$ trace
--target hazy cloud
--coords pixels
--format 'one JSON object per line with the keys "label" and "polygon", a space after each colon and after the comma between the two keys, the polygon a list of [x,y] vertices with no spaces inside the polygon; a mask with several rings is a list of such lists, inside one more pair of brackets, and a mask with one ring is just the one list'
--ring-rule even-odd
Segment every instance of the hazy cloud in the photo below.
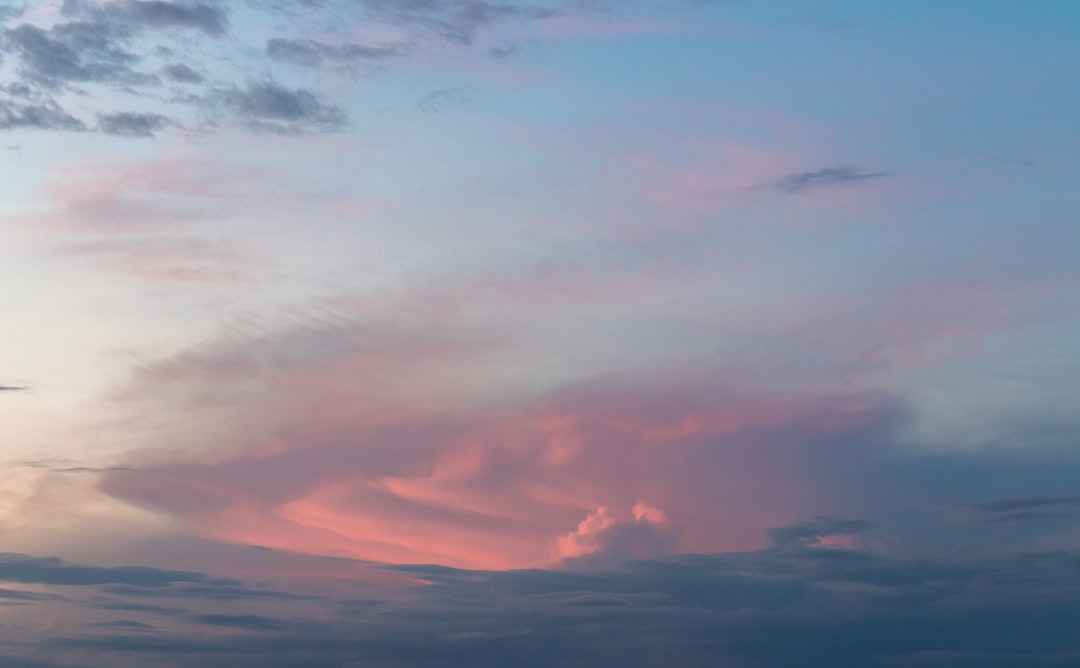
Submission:
{"label": "hazy cloud", "polygon": [[436,90],[426,95],[417,101],[416,105],[419,110],[428,113],[437,113],[445,102],[458,100],[462,99],[462,89],[456,88],[449,88]]}
{"label": "hazy cloud", "polygon": [[197,84],[205,82],[205,77],[201,74],[187,65],[174,63],[166,66],[163,70],[164,75],[170,80],[181,83]]}
{"label": "hazy cloud", "polygon": [[543,19],[558,15],[561,10],[550,7],[539,7],[508,2],[491,2],[487,0],[446,0],[438,3],[428,0],[358,0],[373,15],[399,23],[419,26],[430,30],[449,40],[464,44],[470,44],[479,30],[501,21],[514,18],[531,19]]}
{"label": "hazy cloud", "polygon": [[371,47],[356,44],[332,45],[310,39],[295,39],[273,38],[267,41],[265,49],[266,55],[272,60],[310,67],[318,67],[325,61],[348,63],[360,61],[380,61],[390,57],[400,56],[406,53],[404,48],[396,46]]}

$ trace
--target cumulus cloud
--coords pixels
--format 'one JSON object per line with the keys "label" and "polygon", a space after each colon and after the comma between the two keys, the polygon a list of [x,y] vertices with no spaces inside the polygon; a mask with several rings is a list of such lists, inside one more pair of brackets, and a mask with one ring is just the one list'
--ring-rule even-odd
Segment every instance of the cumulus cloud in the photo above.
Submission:
{"label": "cumulus cloud", "polygon": [[586,517],[575,530],[559,538],[556,547],[556,554],[559,559],[573,561],[578,563],[617,562],[658,556],[674,551],[675,543],[666,515],[661,510],[639,502],[632,508],[632,519],[620,521],[608,509],[601,507]]}

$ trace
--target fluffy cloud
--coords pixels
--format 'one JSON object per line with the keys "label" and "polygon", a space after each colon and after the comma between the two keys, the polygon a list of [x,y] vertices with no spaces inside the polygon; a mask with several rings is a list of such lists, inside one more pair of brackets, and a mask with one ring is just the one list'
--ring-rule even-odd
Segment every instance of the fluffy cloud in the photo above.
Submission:
{"label": "fluffy cloud", "polygon": [[653,557],[674,552],[675,541],[670,529],[666,515],[661,510],[639,502],[632,508],[632,519],[620,521],[608,509],[601,507],[586,517],[575,530],[558,539],[556,555],[562,559],[593,563],[604,561],[623,561]]}

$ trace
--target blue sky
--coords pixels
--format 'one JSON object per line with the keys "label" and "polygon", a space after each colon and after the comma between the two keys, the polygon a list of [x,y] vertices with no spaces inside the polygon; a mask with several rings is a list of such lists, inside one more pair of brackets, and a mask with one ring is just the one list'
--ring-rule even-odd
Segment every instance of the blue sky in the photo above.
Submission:
{"label": "blue sky", "polygon": [[69,0],[0,4],[0,253],[4,334],[0,357],[0,628],[6,663],[29,666],[250,665],[653,665],[660,655],[685,666],[1075,666],[1075,590],[1080,462],[1076,449],[1080,276],[1077,266],[1077,7],[1074,3],[402,0]]}

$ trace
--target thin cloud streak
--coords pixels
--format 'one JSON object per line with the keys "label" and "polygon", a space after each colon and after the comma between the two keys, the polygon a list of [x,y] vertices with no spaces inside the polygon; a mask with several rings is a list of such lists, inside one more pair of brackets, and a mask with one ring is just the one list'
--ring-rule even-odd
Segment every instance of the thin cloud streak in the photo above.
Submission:
{"label": "thin cloud streak", "polygon": [[793,173],[772,181],[760,184],[753,188],[760,190],[766,189],[788,194],[799,194],[807,191],[830,186],[850,184],[857,184],[862,182],[890,177],[890,172],[865,172],[854,167],[844,166],[838,166],[812,171]]}

